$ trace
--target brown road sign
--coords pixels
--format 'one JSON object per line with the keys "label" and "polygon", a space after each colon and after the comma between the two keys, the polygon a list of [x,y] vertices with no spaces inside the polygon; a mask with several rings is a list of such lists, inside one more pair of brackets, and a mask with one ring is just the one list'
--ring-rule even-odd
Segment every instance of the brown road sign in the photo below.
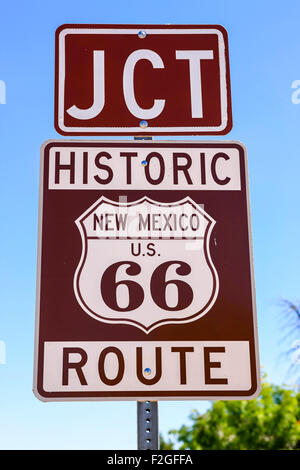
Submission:
{"label": "brown road sign", "polygon": [[42,147],[41,162],[37,310],[35,366],[35,394],[42,400],[232,399],[253,398],[259,391],[258,358],[246,157],[244,146],[234,142],[163,142],[153,141],[117,142],[49,141]]}
{"label": "brown road sign", "polygon": [[220,135],[228,133],[232,125],[228,48],[227,32],[223,27],[216,25],[62,25],[56,32],[55,128],[61,135],[204,135]]}

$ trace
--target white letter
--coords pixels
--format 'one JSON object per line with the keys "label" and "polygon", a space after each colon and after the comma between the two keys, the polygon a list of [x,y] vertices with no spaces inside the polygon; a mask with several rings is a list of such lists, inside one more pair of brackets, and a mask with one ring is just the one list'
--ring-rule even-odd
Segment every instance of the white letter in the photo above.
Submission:
{"label": "white letter", "polygon": [[6,362],[6,347],[5,342],[1,340],[0,343],[0,364],[5,364]]}
{"label": "white letter", "polygon": [[4,81],[0,80],[0,104],[6,104],[6,86]]}
{"label": "white letter", "polygon": [[183,51],[176,51],[176,59],[182,60],[189,60],[190,80],[191,98],[192,118],[203,118],[202,99],[201,71],[201,59],[213,59],[213,50],[206,51],[188,50]]}
{"label": "white letter", "polygon": [[161,100],[155,99],[152,108],[148,109],[144,109],[139,106],[136,101],[134,91],[134,69],[137,62],[142,59],[149,60],[154,68],[164,68],[163,62],[160,56],[156,53],[150,50],[144,50],[137,50],[130,54],[125,63],[123,77],[123,87],[125,102],[130,112],[135,116],[142,119],[149,119],[154,118],[161,114],[165,104],[165,100]]}
{"label": "white letter", "polygon": [[292,83],[292,88],[294,89],[296,88],[297,90],[292,93],[292,95],[291,99],[293,104],[299,104],[300,102],[300,80],[294,80]]}
{"label": "white letter", "polygon": [[94,71],[93,75],[94,89],[94,103],[90,108],[86,109],[81,109],[74,105],[67,110],[68,114],[75,118],[82,120],[86,120],[91,119],[97,116],[102,110],[104,106],[105,100],[105,91],[104,68],[104,51],[93,51],[93,67]]}

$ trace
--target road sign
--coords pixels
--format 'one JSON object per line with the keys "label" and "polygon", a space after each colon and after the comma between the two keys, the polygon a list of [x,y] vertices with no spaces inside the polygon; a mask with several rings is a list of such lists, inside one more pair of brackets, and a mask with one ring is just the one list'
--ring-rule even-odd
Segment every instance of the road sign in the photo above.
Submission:
{"label": "road sign", "polygon": [[227,31],[218,25],[62,25],[56,32],[56,87],[55,128],[61,135],[169,135],[180,134],[209,135],[226,134],[231,130],[232,124]]}
{"label": "road sign", "polygon": [[244,146],[234,142],[165,142],[151,141],[119,142],[47,141],[41,150],[41,172],[35,376],[35,394],[43,400],[168,399],[230,399],[253,398],[259,390],[258,360],[246,159]]}

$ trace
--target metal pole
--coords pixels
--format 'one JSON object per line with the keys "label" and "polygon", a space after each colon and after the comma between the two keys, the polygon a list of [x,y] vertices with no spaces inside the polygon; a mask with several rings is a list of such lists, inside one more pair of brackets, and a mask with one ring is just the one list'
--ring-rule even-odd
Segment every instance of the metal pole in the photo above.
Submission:
{"label": "metal pole", "polygon": [[[137,440],[138,450],[159,450],[158,420],[158,401],[137,401]],[[152,140],[152,136],[139,136],[134,138],[134,140]]]}
{"label": "metal pole", "polygon": [[137,401],[137,424],[138,446],[138,450],[159,450],[158,422],[158,401]]}

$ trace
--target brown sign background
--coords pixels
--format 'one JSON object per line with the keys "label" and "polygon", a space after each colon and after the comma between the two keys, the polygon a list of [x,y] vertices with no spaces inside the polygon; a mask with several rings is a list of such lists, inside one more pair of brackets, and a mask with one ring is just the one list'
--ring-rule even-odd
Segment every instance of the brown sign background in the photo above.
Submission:
{"label": "brown sign background", "polygon": [[[209,142],[108,142],[50,141],[43,146],[41,156],[41,172],[38,279],[36,337],[36,359],[35,392],[39,398],[47,400],[86,399],[129,399],[136,396],[135,391],[123,392],[62,392],[50,393],[43,390],[44,341],[111,341],[112,345],[117,345],[117,341],[183,341],[187,340],[208,341],[250,341],[251,376],[252,386],[247,392],[235,391],[194,391],[186,392],[162,391],[155,393],[142,392],[138,395],[143,397],[179,399],[190,398],[209,399],[244,397],[250,397],[257,393],[259,386],[256,329],[256,320],[250,233],[248,189],[246,161],[244,147],[237,143]],[[75,297],[73,287],[74,273],[78,265],[82,250],[82,241],[74,221],[102,195],[117,202],[121,191],[113,190],[48,190],[49,164],[49,152],[52,146],[79,148],[83,147],[98,148],[105,151],[107,147],[134,150],[147,146],[149,151],[164,147],[185,151],[192,148],[201,149],[205,148],[238,149],[239,153],[241,173],[241,191],[174,190],[174,191],[122,190],[121,194],[126,195],[129,201],[134,201],[146,195],[151,198],[163,202],[174,202],[189,195],[197,204],[205,204],[205,209],[217,222],[213,230],[210,246],[211,257],[219,276],[219,293],[216,301],[208,314],[196,321],[185,324],[164,325],[147,334],[137,328],[127,325],[113,325],[94,320],[82,310]]]}

